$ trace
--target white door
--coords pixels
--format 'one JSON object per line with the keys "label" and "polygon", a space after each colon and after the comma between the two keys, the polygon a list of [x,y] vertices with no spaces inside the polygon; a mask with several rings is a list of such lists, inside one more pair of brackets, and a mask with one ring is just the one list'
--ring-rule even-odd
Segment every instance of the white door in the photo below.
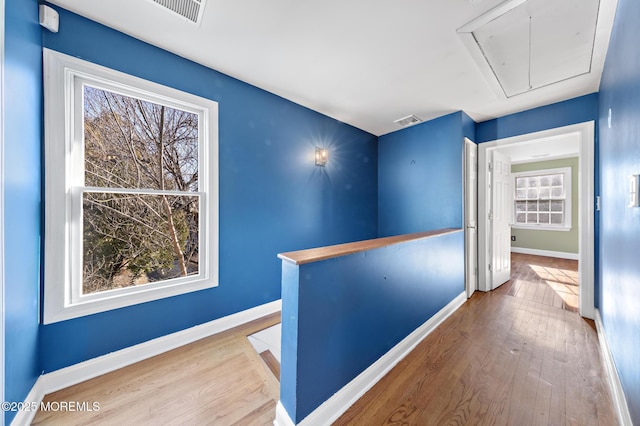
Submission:
{"label": "white door", "polygon": [[477,173],[477,145],[465,137],[465,197],[464,202],[465,208],[464,212],[465,232],[465,252],[466,266],[465,279],[467,295],[469,299],[477,288],[478,277],[477,260]]}
{"label": "white door", "polygon": [[494,289],[508,281],[511,273],[510,246],[511,227],[510,229],[512,195],[511,162],[509,157],[494,150],[492,154],[491,169],[491,209],[489,213],[489,219],[491,230],[491,276],[491,288]]}

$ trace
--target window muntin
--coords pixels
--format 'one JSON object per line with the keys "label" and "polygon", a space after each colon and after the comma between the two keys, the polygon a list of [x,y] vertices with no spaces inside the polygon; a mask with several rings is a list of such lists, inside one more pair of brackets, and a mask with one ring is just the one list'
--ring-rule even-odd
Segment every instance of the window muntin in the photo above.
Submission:
{"label": "window muntin", "polygon": [[48,323],[189,292],[217,285],[217,106],[215,102],[159,85],[45,49],[45,285],[44,322]]}
{"label": "window muntin", "polygon": [[515,188],[514,207],[514,227],[530,227],[554,229],[566,229],[570,228],[571,190],[571,169],[566,167],[561,169],[543,170],[527,172],[514,173]]}
{"label": "window muntin", "polygon": [[[82,216],[83,273],[80,291],[81,295],[164,281],[183,276],[198,275],[199,218],[200,214],[198,186],[198,114],[93,87],[85,84],[83,88],[83,146],[84,186],[77,189],[82,195]],[[114,189],[126,190],[117,193]]]}

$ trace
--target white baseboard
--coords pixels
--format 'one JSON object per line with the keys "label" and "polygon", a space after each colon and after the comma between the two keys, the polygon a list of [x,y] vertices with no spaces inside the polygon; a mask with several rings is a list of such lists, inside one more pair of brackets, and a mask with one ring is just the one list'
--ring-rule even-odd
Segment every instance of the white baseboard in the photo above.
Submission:
{"label": "white baseboard", "polygon": [[[113,371],[193,342],[230,329],[271,314],[281,311],[281,299],[273,302],[268,303],[171,334],[154,339],[70,366],[40,376],[34,385],[24,402],[39,405],[45,395]],[[36,412],[20,411],[11,423],[12,426],[30,425]]]}
{"label": "white baseboard", "polygon": [[280,401],[276,405],[276,414],[274,422],[274,426],[296,426],[293,422]]}
{"label": "white baseboard", "polygon": [[534,255],[550,257],[566,259],[575,260],[579,260],[579,254],[577,253],[564,252],[534,249],[518,247],[513,247],[512,245],[511,250],[512,253],[517,253]]}
{"label": "white baseboard", "polygon": [[629,410],[623,389],[614,360],[607,341],[604,328],[599,310],[595,309],[595,322],[601,350],[602,357],[604,362],[614,402],[621,426],[633,426]]}
{"label": "white baseboard", "polygon": [[[39,406],[47,392],[45,388],[45,381],[41,375],[36,381],[31,390],[26,397],[24,401],[24,404],[30,407],[34,407]],[[11,426],[27,426],[31,424],[36,413],[36,410],[19,410],[11,423]]]}
{"label": "white baseboard", "polygon": [[[298,425],[303,426],[326,425],[333,423],[337,419],[406,356],[428,335],[439,325],[467,301],[466,292],[463,292],[380,358],[301,421]],[[294,423],[279,401],[276,412],[275,426],[294,426]]]}

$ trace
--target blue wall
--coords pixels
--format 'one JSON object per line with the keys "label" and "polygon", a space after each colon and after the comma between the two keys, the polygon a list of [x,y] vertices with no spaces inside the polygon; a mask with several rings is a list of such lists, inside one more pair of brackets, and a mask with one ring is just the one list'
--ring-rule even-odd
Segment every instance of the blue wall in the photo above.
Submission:
{"label": "blue wall", "polygon": [[[43,31],[44,46],[52,49],[219,102],[220,222],[220,286],[215,288],[44,326],[41,330],[41,368],[47,372],[280,298],[281,270],[276,253],[377,237],[377,138],[369,134],[217,72],[184,59],[59,8],[60,14],[60,31],[56,34]],[[325,169],[314,166],[314,146],[328,147],[330,151],[330,162]]]}
{"label": "blue wall", "polygon": [[[640,3],[636,0],[619,0],[614,26],[601,83],[600,104],[599,148],[600,153],[602,204],[600,231],[600,309],[607,337],[623,386],[634,424],[640,424],[640,296],[638,285],[640,281],[640,263],[637,258],[640,251],[640,208],[628,208],[628,175],[640,173],[640,56],[638,52],[638,23],[640,19]],[[607,124],[611,110],[611,127]]]}
{"label": "blue wall", "polygon": [[478,143],[520,135],[575,124],[596,120],[598,116],[598,94],[595,93],[553,104],[532,109],[476,124],[476,138]]}
{"label": "blue wall", "polygon": [[[509,115],[476,124],[476,138],[478,143],[491,141],[575,124],[595,121],[595,134],[594,138],[595,152],[594,162],[595,166],[594,177],[595,196],[600,195],[599,187],[598,126],[598,104],[599,100],[597,92],[561,102]],[[595,248],[595,276],[598,277],[599,216],[599,212],[595,211],[594,216]],[[599,289],[599,282],[596,278],[594,303],[596,308],[600,306]]]}
{"label": "blue wall", "polygon": [[463,138],[465,137],[476,143],[476,123],[466,113],[462,112],[461,113]]}
{"label": "blue wall", "polygon": [[291,419],[298,423],[325,401],[464,291],[464,233],[461,231],[407,242],[309,264],[295,265],[283,260],[283,303],[282,318],[283,335],[281,385],[281,400]]}
{"label": "blue wall", "polygon": [[[1,167],[4,178],[4,239],[5,321],[5,401],[23,401],[39,375],[38,360],[38,307],[39,293],[41,221],[40,217],[41,179],[40,171],[41,152],[42,67],[41,34],[38,19],[37,1],[29,0],[5,0],[5,50],[4,113],[4,162]],[[8,425],[16,413],[7,411],[5,418]]]}
{"label": "blue wall", "polygon": [[380,237],[444,228],[462,228],[463,196],[462,168],[463,162],[463,135],[474,139],[474,124],[463,112],[458,112],[379,137],[378,194],[378,232]]}

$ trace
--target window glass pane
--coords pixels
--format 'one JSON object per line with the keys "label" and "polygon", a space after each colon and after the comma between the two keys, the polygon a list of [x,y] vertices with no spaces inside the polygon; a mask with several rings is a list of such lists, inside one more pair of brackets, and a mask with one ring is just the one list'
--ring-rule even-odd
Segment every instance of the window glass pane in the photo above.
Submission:
{"label": "window glass pane", "polygon": [[162,190],[189,191],[198,191],[198,115],[193,113],[91,87],[84,86],[84,119],[85,185],[92,187],[121,188],[142,188]]}
{"label": "window glass pane", "polygon": [[551,194],[552,198],[562,198],[564,194],[563,193],[563,188],[561,187],[554,187],[551,189],[552,193]]}
{"label": "window glass pane", "polygon": [[156,282],[198,273],[199,255],[198,240],[199,196],[175,196],[99,193],[84,193],[83,198],[83,293],[86,294]]}
{"label": "window glass pane", "polygon": [[553,212],[562,212],[563,210],[563,201],[561,200],[554,200],[550,201],[550,210]]}
{"label": "window glass pane", "polygon": [[540,188],[539,191],[539,198],[542,199],[549,199],[550,197],[550,189],[547,187],[543,188]]}
{"label": "window glass pane", "polygon": [[564,224],[564,214],[565,204],[564,173],[526,176],[516,176],[516,184],[515,215],[516,223],[523,224],[531,224],[560,225]]}
{"label": "window glass pane", "polygon": [[557,225],[563,224],[563,216],[565,216],[561,213],[551,213],[551,224],[559,224]]}

